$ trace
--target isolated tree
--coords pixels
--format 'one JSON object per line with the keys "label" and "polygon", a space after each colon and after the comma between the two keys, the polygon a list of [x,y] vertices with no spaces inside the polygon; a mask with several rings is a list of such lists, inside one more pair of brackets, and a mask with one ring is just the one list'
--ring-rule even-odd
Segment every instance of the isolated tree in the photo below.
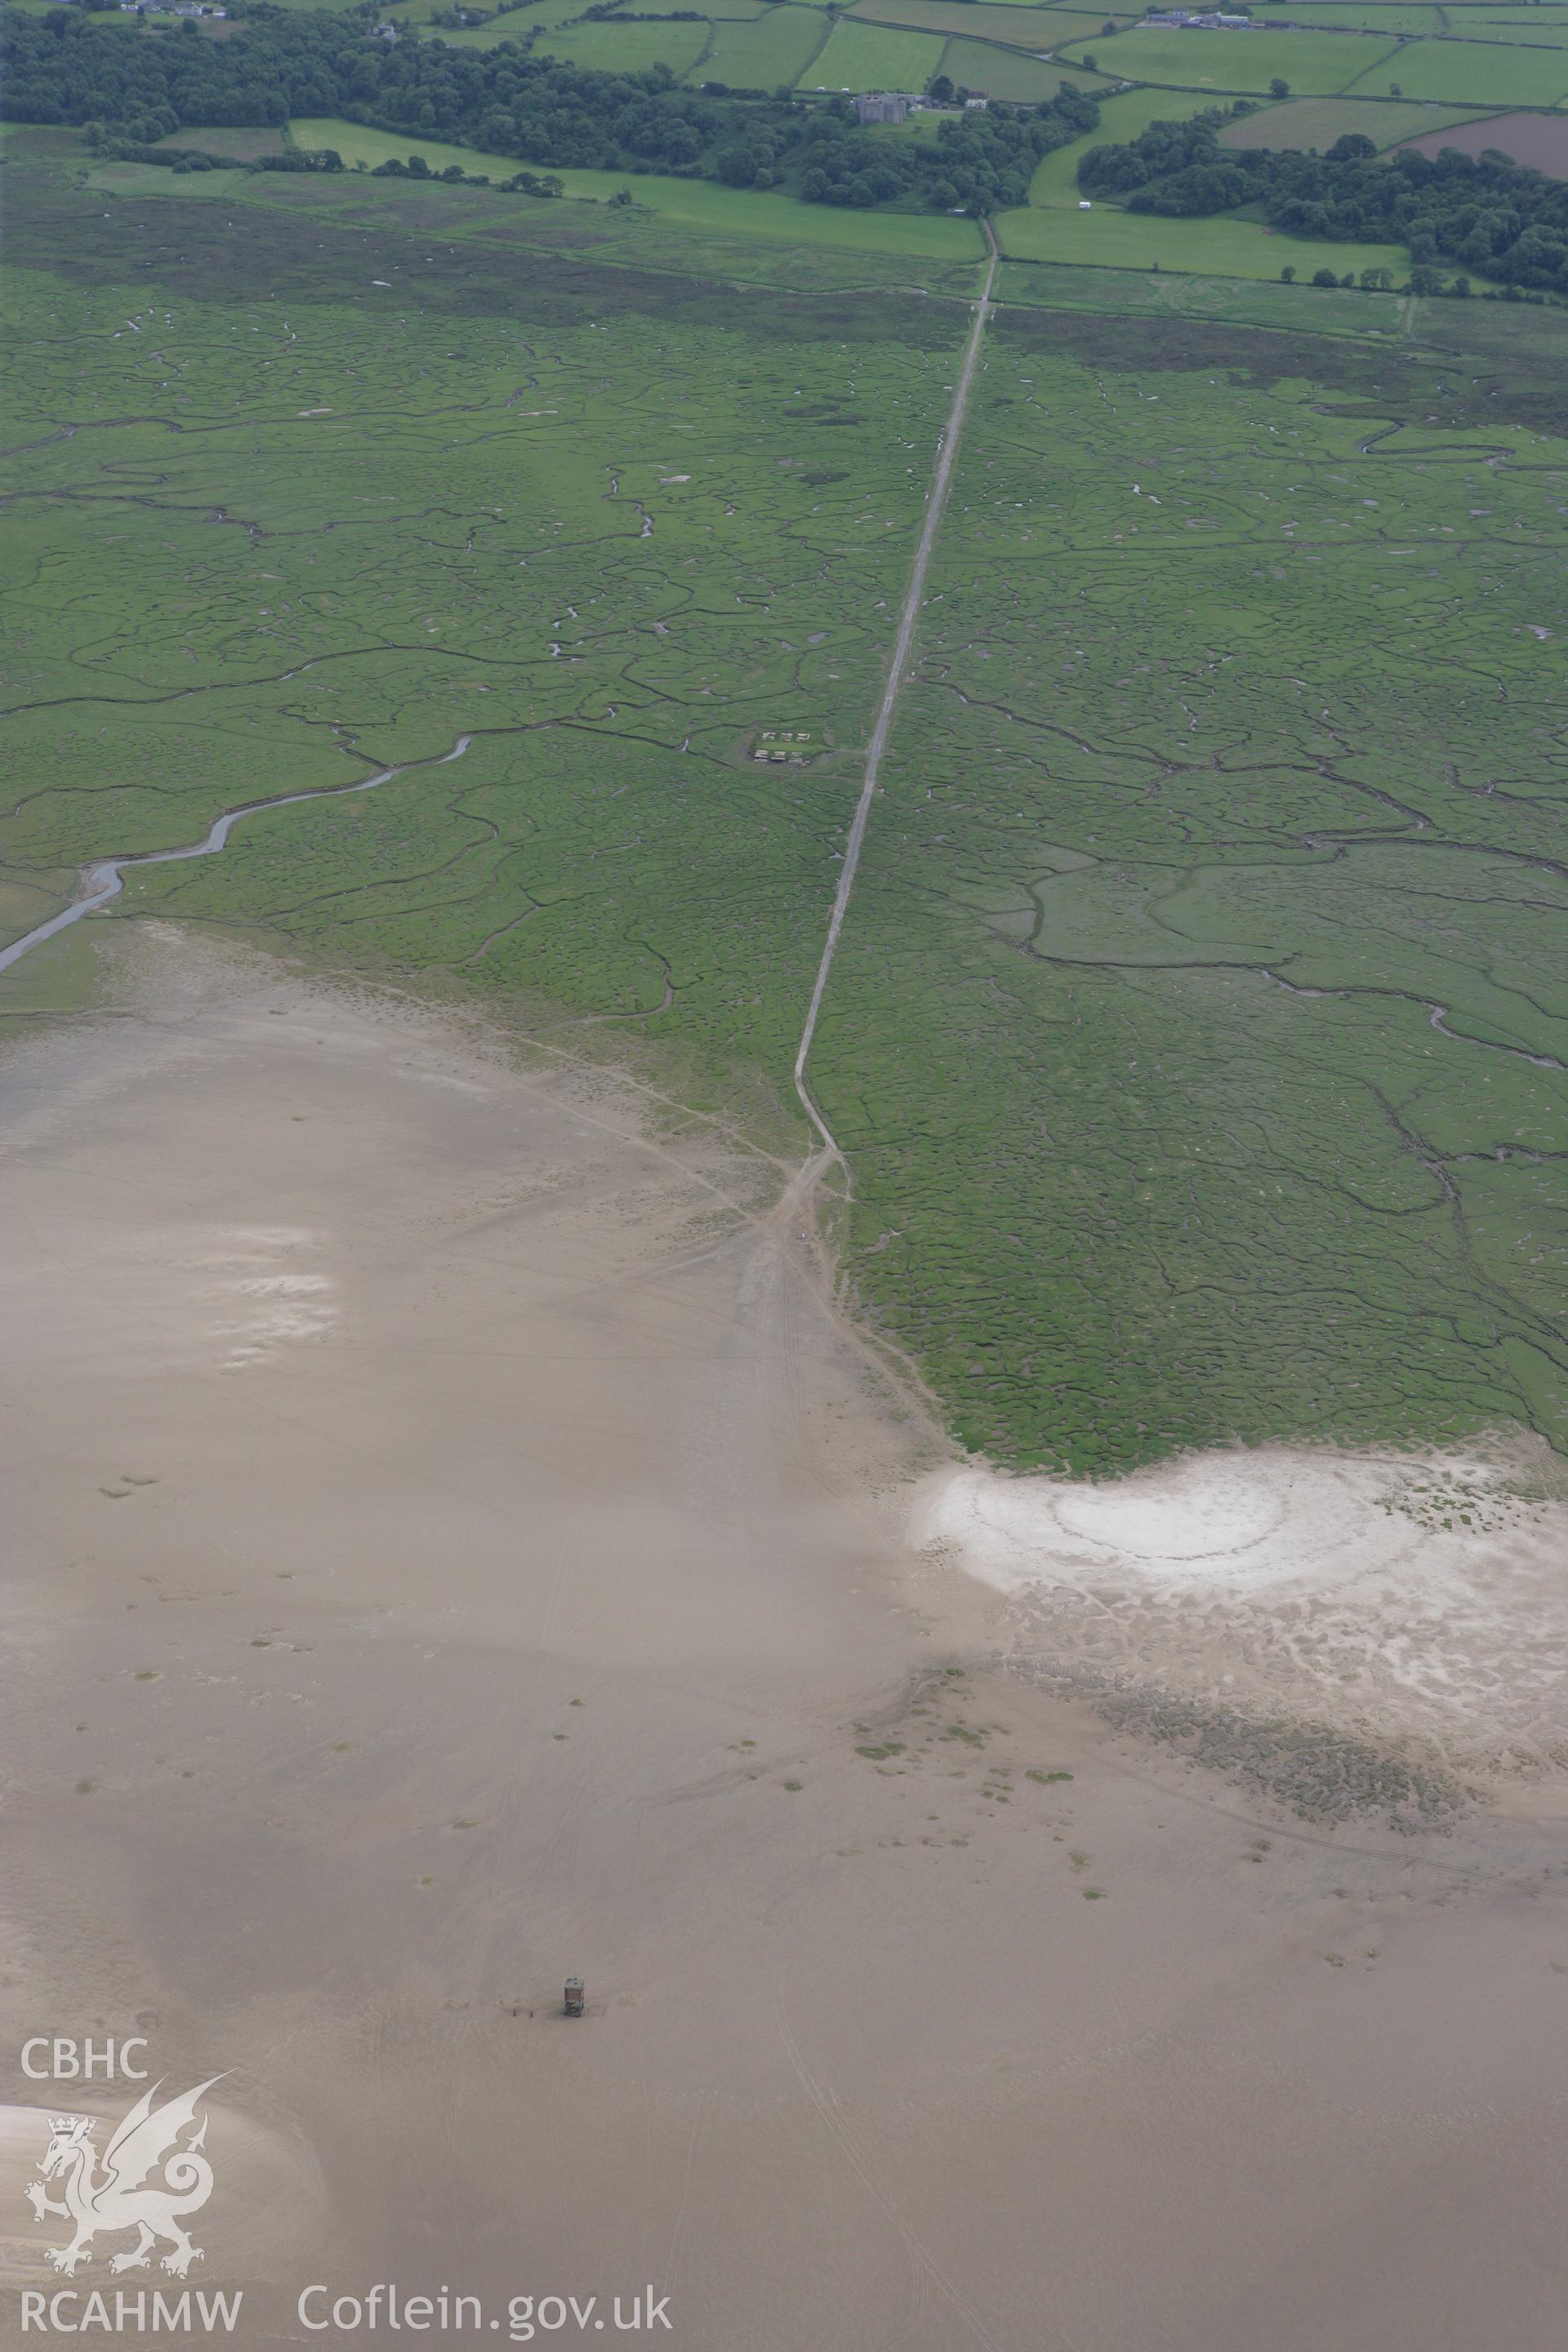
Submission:
{"label": "isolated tree", "polygon": [[1338,288],[1339,280],[1334,271],[1327,267],[1319,268],[1314,274],[1311,282],[1315,287]]}
{"label": "isolated tree", "polygon": [[1283,78],[1276,76],[1269,82],[1269,95],[1276,100],[1281,100],[1289,97],[1289,85]]}
{"label": "isolated tree", "polygon": [[1281,269],[1280,276],[1281,281],[1287,284],[1294,283],[1296,277],[1296,270],[1294,265],[1287,265]]}
{"label": "isolated tree", "polygon": [[928,86],[928,94],[934,102],[940,105],[950,105],[954,96],[954,86],[951,79],[944,74],[937,74]]}

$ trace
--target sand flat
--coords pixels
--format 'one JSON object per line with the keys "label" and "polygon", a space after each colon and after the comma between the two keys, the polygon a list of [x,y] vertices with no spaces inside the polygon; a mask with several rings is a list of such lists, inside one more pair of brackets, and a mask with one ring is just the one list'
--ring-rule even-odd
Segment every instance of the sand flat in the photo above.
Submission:
{"label": "sand flat", "polygon": [[1017,1601],[1026,1616],[1019,1648],[1146,1679],[1161,1675],[1193,1698],[1275,1710],[1449,1763],[1478,1787],[1508,1789],[1521,1774],[1568,1786],[1568,1517],[1561,1465],[1534,1440],[1479,1452],[1389,1451],[1380,1455],[1289,1446],[1193,1454],[1101,1486],[1040,1477],[1005,1478],[979,1466],[944,1468],[918,1489],[910,1528],[917,1539],[944,1547],[971,1573]]}
{"label": "sand flat", "polygon": [[[9,1538],[0,1614],[10,1667],[0,1743],[8,1839],[0,2048],[39,2030],[141,2029],[176,2083],[228,2069],[223,2109],[243,2118],[204,2223],[206,2283],[247,2282],[247,2344],[296,2343],[301,2284],[510,2294],[669,2293],[674,2344],[710,2352],[1069,2345],[1099,2352],[1454,2352],[1560,2340],[1567,1823],[1465,1816],[1444,1836],[1303,1822],[1022,1679],[1016,1602],[910,1538],[910,1505],[944,1459],[934,1434],[874,1381],[773,1202],[785,1172],[710,1132],[661,1130],[631,1090],[527,1066],[447,1024],[157,932],[124,946],[121,1017],[20,1041],[0,1072],[0,1253]],[[30,2158],[26,2112],[0,2131],[5,2262],[13,2281],[47,2275],[19,2192]],[[588,1979],[589,2016],[556,2014],[566,1971]],[[14,2072],[5,2094],[25,2112],[48,2098]]]}

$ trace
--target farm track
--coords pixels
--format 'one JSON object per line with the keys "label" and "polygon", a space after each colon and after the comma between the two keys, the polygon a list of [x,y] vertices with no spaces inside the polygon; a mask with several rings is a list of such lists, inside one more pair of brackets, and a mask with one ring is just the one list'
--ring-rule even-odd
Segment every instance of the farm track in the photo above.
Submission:
{"label": "farm track", "polygon": [[926,518],[912,566],[883,695],[867,752],[862,786],[852,820],[825,943],[794,1066],[794,1081],[802,1107],[822,1139],[822,1150],[810,1155],[796,1187],[791,1187],[793,1206],[836,1161],[849,1178],[847,1160],[805,1085],[805,1068],[853,887],[883,756],[902,689],[930,565],[956,457],[984,331],[992,308],[992,290],[1001,254],[987,220],[984,223],[990,257],[937,458]]}

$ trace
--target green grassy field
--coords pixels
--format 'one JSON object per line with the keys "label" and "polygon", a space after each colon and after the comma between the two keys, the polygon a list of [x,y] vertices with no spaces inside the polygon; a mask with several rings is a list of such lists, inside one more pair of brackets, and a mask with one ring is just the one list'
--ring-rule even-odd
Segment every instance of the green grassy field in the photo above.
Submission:
{"label": "green grassy field", "polygon": [[1425,131],[1438,131],[1476,118],[1470,110],[1440,108],[1411,102],[1333,98],[1295,100],[1265,108],[1226,127],[1220,133],[1220,144],[1242,148],[1318,150],[1321,153],[1345,132],[1358,132],[1372,139],[1381,150]]}
{"label": "green grassy field", "polygon": [[[468,172],[487,173],[495,181],[512,177],[521,167],[517,159],[412,134],[392,133],[332,117],[294,120],[288,128],[290,141],[307,153],[334,149],[350,167],[360,163],[372,168],[394,159],[405,163],[413,154],[421,156],[433,173],[456,165]],[[194,143],[197,133],[187,134]]]}
{"label": "green grassy field", "polygon": [[[1332,94],[1361,81],[1395,45],[1381,50],[1374,37],[1353,33],[1207,32],[1136,28],[1114,37],[1075,45],[1070,54],[1075,63],[1092,52],[1100,70],[1133,80],[1227,93],[1266,93],[1275,77],[1285,79],[1293,94]],[[1460,93],[1412,91],[1415,95],[1457,95]]]}
{"label": "green grassy field", "polygon": [[1241,326],[1310,332],[1316,340],[1344,339],[1373,346],[1385,341],[1404,341],[1410,332],[1412,317],[1429,314],[1433,306],[1393,294],[1376,295],[1352,290],[1310,289],[1277,279],[1170,272],[1148,273],[1095,265],[1003,261],[997,274],[997,299],[1013,307],[1139,319],[1156,332],[1180,335],[1189,321],[1210,327]]}
{"label": "green grassy field", "polygon": [[882,88],[919,91],[938,70],[944,47],[941,37],[864,24],[844,17],[836,24],[826,43],[802,78],[801,87],[858,90]]}
{"label": "green grassy field", "polygon": [[[1441,35],[1447,28],[1446,12],[1438,5],[1396,5],[1394,0],[1304,0],[1298,5],[1293,2],[1287,13],[1293,23],[1324,30],[1366,30],[1409,37]],[[1488,9],[1483,37],[1490,38],[1494,14]]]}
{"label": "green grassy field", "polygon": [[[811,1079],[854,1171],[845,1274],[868,1321],[920,1364],[963,1437],[1004,1460],[1105,1474],[1194,1443],[1442,1438],[1511,1419],[1568,1442],[1561,1283],[1568,1255],[1568,1020],[1559,653],[1568,619],[1563,314],[1047,262],[1007,265],[816,1045]],[[254,821],[218,859],[146,871],[68,952],[151,913],[285,945],[311,963],[474,1003],[584,1058],[615,1060],[786,1149],[805,1148],[789,1077],[969,310],[911,292],[902,253],[784,247],[809,288],[745,284],[699,257],[744,245],[721,223],[383,180],[79,165],[23,131],[9,160],[6,773],[24,781],[0,820],[0,919],[19,929],[67,897],[82,859],[192,839],[223,806],[472,744],[458,762]],[[971,224],[844,214],[846,226],[976,235]],[[803,767],[752,756],[766,729],[810,738]],[[920,266],[956,292],[975,278],[958,259]],[[0,1011],[39,1001],[29,967]]]}
{"label": "green grassy field", "polygon": [[[113,26],[132,30],[140,29],[135,16],[119,10],[118,5],[106,8],[93,8],[89,13],[91,22],[96,28]],[[48,17],[56,14],[60,0],[10,0],[10,4],[18,6],[26,14]]]}
{"label": "green grassy field", "polygon": [[1065,83],[1099,89],[1097,82],[1083,83],[1082,78],[1053,61],[1037,58],[978,40],[955,39],[949,42],[942,58],[942,70],[958,86],[985,89],[993,99],[1022,102],[1035,102],[1056,95]]}
{"label": "green grassy field", "polygon": [[[582,0],[530,0],[527,5],[496,14],[486,25],[458,28],[440,27],[440,37],[459,46],[493,46],[504,39],[521,43],[536,28],[558,26],[571,23],[583,15]],[[392,0],[386,10],[386,21],[427,29],[431,16],[445,5],[445,0]]]}
{"label": "green grassy field", "polygon": [[704,21],[697,23],[659,22],[591,23],[542,33],[533,53],[602,71],[646,71],[658,65],[666,65],[678,79],[698,64],[708,46],[711,27]]}
{"label": "green grassy field", "polygon": [[826,28],[823,12],[814,7],[785,5],[773,7],[754,22],[714,25],[712,47],[696,70],[694,78],[717,80],[739,87],[772,89],[794,83],[823,43]]}
{"label": "green grassy field", "polygon": [[[1529,16],[1509,23],[1489,16],[1484,20],[1479,20],[1472,37],[1481,38],[1489,43],[1499,42],[1534,47],[1568,47],[1568,12],[1542,10]],[[1468,34],[1472,28],[1467,24],[1460,28]]]}
{"label": "green grassy field", "polygon": [[[605,34],[617,29],[629,39],[624,55],[609,61],[637,71],[661,61],[672,65],[689,55],[694,35],[705,45],[709,36],[729,24],[756,20],[774,6],[792,5],[792,0],[710,0],[697,22],[682,22],[668,15],[661,19],[623,19],[618,26],[584,19],[584,0],[530,0],[530,5],[498,15],[486,24],[455,28],[431,26],[429,19],[444,0],[394,0],[386,14],[395,21],[407,23],[444,43],[461,47],[491,48],[507,42],[521,44],[538,31],[538,46],[555,55],[564,55],[566,47],[585,39],[588,48],[573,61],[599,65]],[[812,5],[812,0],[793,0],[794,5]]]}
{"label": "green grassy field", "polygon": [[[135,16],[114,7],[104,10],[95,9],[90,12],[90,21],[95,28],[115,27],[134,32],[145,29]],[[57,13],[58,0],[14,0],[14,4],[22,6],[26,13],[49,17]]]}
{"label": "green grassy field", "polygon": [[1300,278],[1308,278],[1321,267],[1339,273],[1384,267],[1402,276],[1409,271],[1409,255],[1402,246],[1342,243],[1272,234],[1258,225],[1226,215],[1188,220],[1134,214],[1098,204],[1085,214],[1075,204],[1005,211],[993,224],[1004,253],[1012,258],[1113,267],[1277,278],[1282,268],[1293,265]]}
{"label": "green grassy field", "polygon": [[[1051,50],[1068,41],[1098,35],[1107,18],[1043,7],[1014,5],[1012,0],[854,0],[854,22],[896,25],[955,37],[996,40],[1032,51]],[[1123,16],[1111,19],[1121,24],[1131,20]]]}
{"label": "green grassy field", "polygon": [[[580,0],[535,0],[535,4],[478,26],[441,31],[434,37],[456,46],[488,48],[537,33],[536,50],[573,63],[607,69],[667,65],[677,78],[768,89],[797,83],[803,89],[921,89],[939,69],[989,88],[995,96],[1025,101],[1053,93],[1064,81],[1096,89],[1102,79],[1074,67],[1041,69],[1031,54],[1100,36],[1105,19],[1086,13],[1000,0],[862,0],[853,15],[834,16],[814,0],[721,0],[697,22],[638,20],[582,22]],[[394,0],[390,14],[424,27],[438,0]],[[1032,53],[1024,58],[1010,58],[1006,47]],[[986,44],[1006,45],[1000,54]]]}
{"label": "green grassy field", "polygon": [[457,47],[492,48],[506,43],[521,44],[530,26],[541,26],[540,41],[554,53],[553,43],[564,36],[562,25],[578,12],[571,0],[556,0],[556,5],[537,13],[531,10],[527,16],[505,16],[487,25],[441,31],[433,37]]}
{"label": "green grassy field", "polygon": [[209,154],[229,157],[237,163],[248,163],[268,154],[284,152],[287,142],[284,131],[273,128],[217,126],[188,126],[157,142],[161,147],[195,149]]}
{"label": "green grassy field", "polygon": [[1459,42],[1446,40],[1406,45],[1357,79],[1353,86],[1357,95],[1380,96],[1396,93],[1406,98],[1439,100],[1466,105],[1547,105],[1560,102],[1568,89],[1568,51],[1536,51],[1469,40]]}
{"label": "green grassy field", "polygon": [[[641,206],[674,226],[785,245],[943,260],[978,259],[984,252],[983,236],[974,222],[943,216],[870,212],[803,203],[772,191],[734,191],[714,182],[583,170],[557,172],[571,196],[600,202],[626,188]],[[290,132],[303,149],[335,148],[349,164],[361,160],[369,165],[420,152],[435,172],[455,163],[500,180],[520,169],[517,160],[364,128],[335,118],[293,121]]]}
{"label": "green grassy field", "polygon": [[1091,146],[1130,142],[1156,121],[1183,121],[1214,103],[1205,96],[1153,89],[1143,89],[1108,96],[1102,100],[1100,128],[1042,159],[1031,179],[1029,205],[1078,206],[1077,170],[1082,156]]}

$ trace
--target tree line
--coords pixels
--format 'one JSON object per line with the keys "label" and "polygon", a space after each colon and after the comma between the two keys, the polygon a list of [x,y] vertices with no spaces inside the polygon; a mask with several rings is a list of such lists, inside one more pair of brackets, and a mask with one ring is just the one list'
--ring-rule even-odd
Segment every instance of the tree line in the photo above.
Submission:
{"label": "tree line", "polygon": [[1256,206],[1268,224],[1289,235],[1321,239],[1404,244],[1413,257],[1412,285],[1416,292],[1444,291],[1443,266],[1458,264],[1510,289],[1534,289],[1568,295],[1568,187],[1492,150],[1475,157],[1449,148],[1435,158],[1406,149],[1381,161],[1373,142],[1359,132],[1343,135],[1325,152],[1224,149],[1217,140],[1228,114],[1217,109],[1181,123],[1156,122],[1131,143],[1090,148],[1079,165],[1078,183],[1086,194],[1114,198],[1134,212],[1193,216]]}
{"label": "tree line", "polygon": [[286,11],[256,0],[237,0],[245,16],[232,38],[215,43],[184,19],[177,31],[150,33],[93,25],[78,8],[58,7],[45,15],[0,9],[0,117],[13,121],[96,126],[115,139],[143,147],[195,125],[284,125],[290,117],[342,117],[403,134],[460,143],[549,167],[662,173],[714,179],[738,188],[781,186],[806,200],[857,206],[988,212],[1026,202],[1029,178],[1039,157],[1098,127],[1096,103],[1065,84],[1057,98],[1028,109],[974,110],[942,122],[935,141],[880,139],[859,128],[846,100],[805,102],[786,90],[743,100],[728,91],[679,89],[667,68],[622,74],[575,68],[548,57],[546,33],[479,50],[405,37],[390,43],[373,37],[374,5],[341,14]]}

